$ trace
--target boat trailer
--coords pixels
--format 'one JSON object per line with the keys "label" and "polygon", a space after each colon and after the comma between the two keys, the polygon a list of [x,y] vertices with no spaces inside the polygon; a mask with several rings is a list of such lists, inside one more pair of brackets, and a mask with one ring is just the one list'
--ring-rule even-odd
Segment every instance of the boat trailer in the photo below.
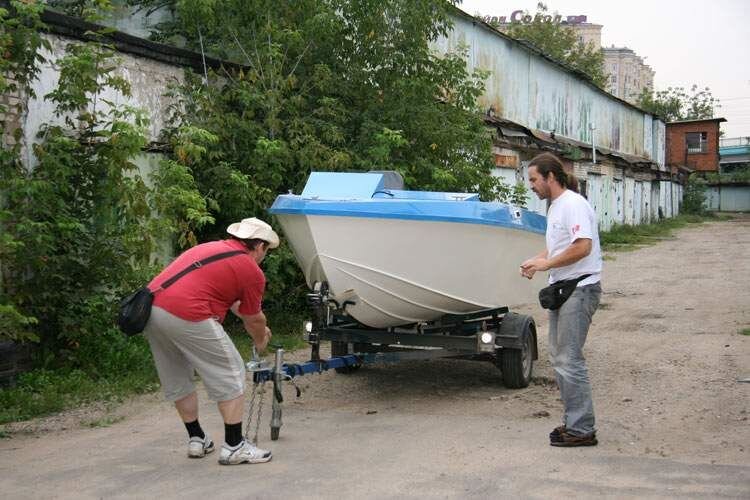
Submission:
{"label": "boat trailer", "polygon": [[[511,312],[505,306],[467,314],[445,315],[434,321],[384,329],[370,328],[354,320],[346,312],[347,302],[340,304],[328,296],[327,283],[316,283],[312,292],[306,296],[314,314],[313,320],[303,322],[303,337],[311,346],[311,359],[302,363],[283,363],[283,349],[276,349],[273,366],[259,359],[254,349],[253,359],[247,363],[247,370],[253,377],[253,391],[250,399],[246,437],[250,439],[251,422],[257,400],[257,414],[253,442],[257,443],[258,430],[262,409],[265,383],[271,381],[273,385],[271,428],[271,439],[277,441],[282,423],[282,384],[287,381],[295,385],[298,398],[301,392],[294,382],[295,377],[332,370],[345,374],[354,372],[365,364],[446,358],[491,361],[501,370],[503,383],[507,388],[522,388],[528,386],[532,377],[533,361],[538,359],[536,326],[532,317]],[[331,341],[331,357],[325,360],[320,357],[321,341]]]}

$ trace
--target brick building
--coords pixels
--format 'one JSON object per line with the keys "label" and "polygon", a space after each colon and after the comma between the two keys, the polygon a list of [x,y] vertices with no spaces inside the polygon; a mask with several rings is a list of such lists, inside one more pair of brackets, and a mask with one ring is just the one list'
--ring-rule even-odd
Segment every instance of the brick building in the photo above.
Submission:
{"label": "brick building", "polygon": [[719,172],[719,162],[720,158],[719,147],[720,123],[725,122],[726,118],[709,118],[711,119],[689,120],[666,123],[666,162],[668,166],[673,167],[684,166],[696,171]]}

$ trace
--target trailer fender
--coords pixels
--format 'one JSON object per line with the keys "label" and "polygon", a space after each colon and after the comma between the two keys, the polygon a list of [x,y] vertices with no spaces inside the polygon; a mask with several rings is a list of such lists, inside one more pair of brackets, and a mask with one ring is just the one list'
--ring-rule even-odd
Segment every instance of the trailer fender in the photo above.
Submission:
{"label": "trailer fender", "polygon": [[503,317],[498,334],[496,337],[496,344],[501,347],[518,349],[522,348],[525,341],[524,335],[531,335],[532,359],[537,360],[538,358],[537,336],[536,325],[531,316],[510,312]]}

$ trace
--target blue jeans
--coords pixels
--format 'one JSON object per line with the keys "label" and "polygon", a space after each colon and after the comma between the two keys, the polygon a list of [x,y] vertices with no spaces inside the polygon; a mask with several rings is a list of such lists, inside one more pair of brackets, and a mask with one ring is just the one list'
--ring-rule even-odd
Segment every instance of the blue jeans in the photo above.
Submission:
{"label": "blue jeans", "polygon": [[599,282],[577,288],[560,309],[549,312],[549,341],[550,361],[554,370],[564,407],[563,423],[569,432],[575,435],[583,436],[595,432],[595,421],[591,389],[583,349],[592,317],[599,304],[601,293],[601,287]]}

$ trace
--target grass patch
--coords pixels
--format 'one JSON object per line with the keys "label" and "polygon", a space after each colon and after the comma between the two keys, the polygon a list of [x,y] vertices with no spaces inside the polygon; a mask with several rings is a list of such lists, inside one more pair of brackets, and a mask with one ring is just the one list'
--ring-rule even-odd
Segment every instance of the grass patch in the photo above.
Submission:
{"label": "grass patch", "polygon": [[[43,366],[18,376],[14,387],[0,388],[0,425],[43,416],[95,402],[119,402],[132,395],[153,392],[160,387],[149,347],[145,338],[141,335],[126,339],[119,331],[112,329],[95,338],[81,342],[76,363],[55,367]],[[272,344],[281,346],[284,350],[294,350],[307,345],[302,339],[301,326],[304,314],[300,312],[296,314],[269,314],[269,325],[273,333]],[[239,322],[228,318],[227,329],[244,359],[249,360],[252,343]],[[116,422],[115,417],[104,418],[83,424],[92,427],[105,427]]]}
{"label": "grass patch", "polygon": [[739,334],[747,336],[750,336],[750,328],[745,328],[741,330],[740,329]]}
{"label": "grass patch", "polygon": [[664,219],[656,223],[633,226],[629,225],[615,225],[611,230],[599,233],[602,250],[609,251],[630,251],[653,244],[659,241],[672,238],[674,231],[692,224],[697,224],[709,221],[728,220],[726,216],[706,215],[680,215],[674,218]]}
{"label": "grass patch", "polygon": [[140,337],[126,339],[114,329],[94,339],[82,341],[77,362],[53,368],[41,367],[20,375],[14,387],[0,389],[0,424],[43,416],[97,401],[118,402],[129,395],[150,392],[159,387],[149,348],[144,338]]}

